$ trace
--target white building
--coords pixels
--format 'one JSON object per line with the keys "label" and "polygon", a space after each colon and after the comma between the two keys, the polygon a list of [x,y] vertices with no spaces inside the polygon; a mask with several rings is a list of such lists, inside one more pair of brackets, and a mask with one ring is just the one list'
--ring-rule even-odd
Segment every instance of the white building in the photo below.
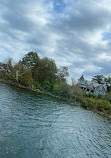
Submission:
{"label": "white building", "polygon": [[88,93],[94,94],[97,95],[105,95],[107,88],[105,84],[99,84],[92,81],[85,80],[83,74],[78,81],[78,82],[80,85],[80,86],[83,90],[84,91]]}

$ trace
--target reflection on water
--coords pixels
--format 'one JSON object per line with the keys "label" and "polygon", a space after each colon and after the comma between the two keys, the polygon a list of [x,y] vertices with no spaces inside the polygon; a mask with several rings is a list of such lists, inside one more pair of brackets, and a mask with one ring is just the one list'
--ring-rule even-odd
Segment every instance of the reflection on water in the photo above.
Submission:
{"label": "reflection on water", "polygon": [[0,83],[0,158],[111,158],[111,120],[98,115],[93,113],[94,112],[87,111],[77,106],[71,106],[66,103],[44,95],[37,94],[33,92],[27,91],[26,90]]}

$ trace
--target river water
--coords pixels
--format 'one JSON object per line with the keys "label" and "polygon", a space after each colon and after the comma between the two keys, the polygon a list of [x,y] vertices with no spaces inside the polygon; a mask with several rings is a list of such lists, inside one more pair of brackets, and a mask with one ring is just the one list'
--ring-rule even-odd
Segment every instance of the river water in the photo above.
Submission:
{"label": "river water", "polygon": [[6,84],[0,83],[0,158],[111,158],[111,119],[109,119],[94,113],[86,110],[78,106],[71,105],[65,102],[55,99],[51,97],[39,94],[13,86],[8,85]]}

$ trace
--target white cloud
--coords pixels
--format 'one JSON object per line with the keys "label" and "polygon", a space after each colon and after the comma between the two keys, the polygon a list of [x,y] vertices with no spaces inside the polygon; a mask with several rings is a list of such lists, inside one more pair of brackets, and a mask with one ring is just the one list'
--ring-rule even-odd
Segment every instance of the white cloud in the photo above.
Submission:
{"label": "white cloud", "polygon": [[[2,61],[6,58],[12,56],[14,59],[16,61],[23,57],[28,51],[37,51],[40,55],[42,57],[46,56],[55,60],[58,66],[62,65],[65,66],[69,66],[70,76],[75,78],[83,73],[88,77],[89,74],[94,75],[98,73],[102,73],[106,75],[110,74],[111,48],[109,41],[105,40],[105,41],[102,40],[102,36],[103,32],[111,32],[111,23],[110,19],[111,15],[111,0],[96,0],[98,1],[90,0],[67,0],[61,1],[57,7],[59,7],[59,12],[55,5],[55,1],[37,0],[32,1],[24,0],[22,2],[17,0],[6,0],[4,1],[0,0],[0,6],[1,10],[0,15],[0,41],[1,45],[0,50],[0,61]],[[62,5],[63,2],[66,5]],[[61,7],[62,9],[60,13]]]}
{"label": "white cloud", "polygon": [[[102,53],[98,55],[97,56],[96,60],[98,61],[102,61],[109,62],[111,61],[111,56],[106,53]],[[110,53],[111,53],[111,52],[110,51]]]}

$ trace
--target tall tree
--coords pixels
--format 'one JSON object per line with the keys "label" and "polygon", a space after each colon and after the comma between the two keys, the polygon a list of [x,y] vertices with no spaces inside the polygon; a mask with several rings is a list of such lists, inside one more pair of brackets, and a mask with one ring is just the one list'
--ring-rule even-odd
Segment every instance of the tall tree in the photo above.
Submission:
{"label": "tall tree", "polygon": [[109,76],[107,77],[105,77],[106,87],[107,85],[107,91],[110,92],[111,92],[111,77]]}
{"label": "tall tree", "polygon": [[4,73],[5,77],[7,77],[12,73],[13,67],[12,62],[12,58],[10,58],[5,62],[7,63],[1,63],[1,69]]}
{"label": "tall tree", "polygon": [[32,77],[32,73],[30,69],[30,68],[25,67],[25,68],[22,74],[18,76],[18,79],[19,83],[23,84],[21,85],[29,86],[32,82],[33,81]]}
{"label": "tall tree", "polygon": [[19,76],[21,76],[24,72],[24,68],[25,68],[21,61],[21,60],[16,64],[14,66],[14,73],[16,81],[18,82],[19,78]]}
{"label": "tall tree", "polygon": [[29,52],[29,53],[25,55],[22,59],[22,64],[30,68],[33,68],[38,60],[39,60],[39,57],[37,53],[35,52]]}
{"label": "tall tree", "polygon": [[109,76],[107,77],[105,77],[105,81],[107,85],[111,86],[111,77]]}
{"label": "tall tree", "polygon": [[55,83],[57,72],[57,68],[54,60],[50,59],[46,57],[47,58],[44,58],[40,60],[39,61],[35,66],[33,73],[34,79],[39,82],[41,83],[45,81],[45,80],[50,82],[51,83]]}
{"label": "tall tree", "polygon": [[32,74],[30,68],[27,67],[23,65],[21,61],[20,61],[16,64],[15,64],[9,76],[9,79],[14,81],[18,83],[20,83],[27,86],[30,85],[31,81],[32,83]]}
{"label": "tall tree", "polygon": [[92,81],[97,82],[95,83],[103,84],[105,80],[105,77],[102,75],[95,75],[97,76],[93,76]]}
{"label": "tall tree", "polygon": [[61,66],[58,70],[57,74],[58,78],[58,82],[65,81],[66,81],[66,77],[70,76],[69,75],[68,71],[68,67],[64,66],[63,67]]}

